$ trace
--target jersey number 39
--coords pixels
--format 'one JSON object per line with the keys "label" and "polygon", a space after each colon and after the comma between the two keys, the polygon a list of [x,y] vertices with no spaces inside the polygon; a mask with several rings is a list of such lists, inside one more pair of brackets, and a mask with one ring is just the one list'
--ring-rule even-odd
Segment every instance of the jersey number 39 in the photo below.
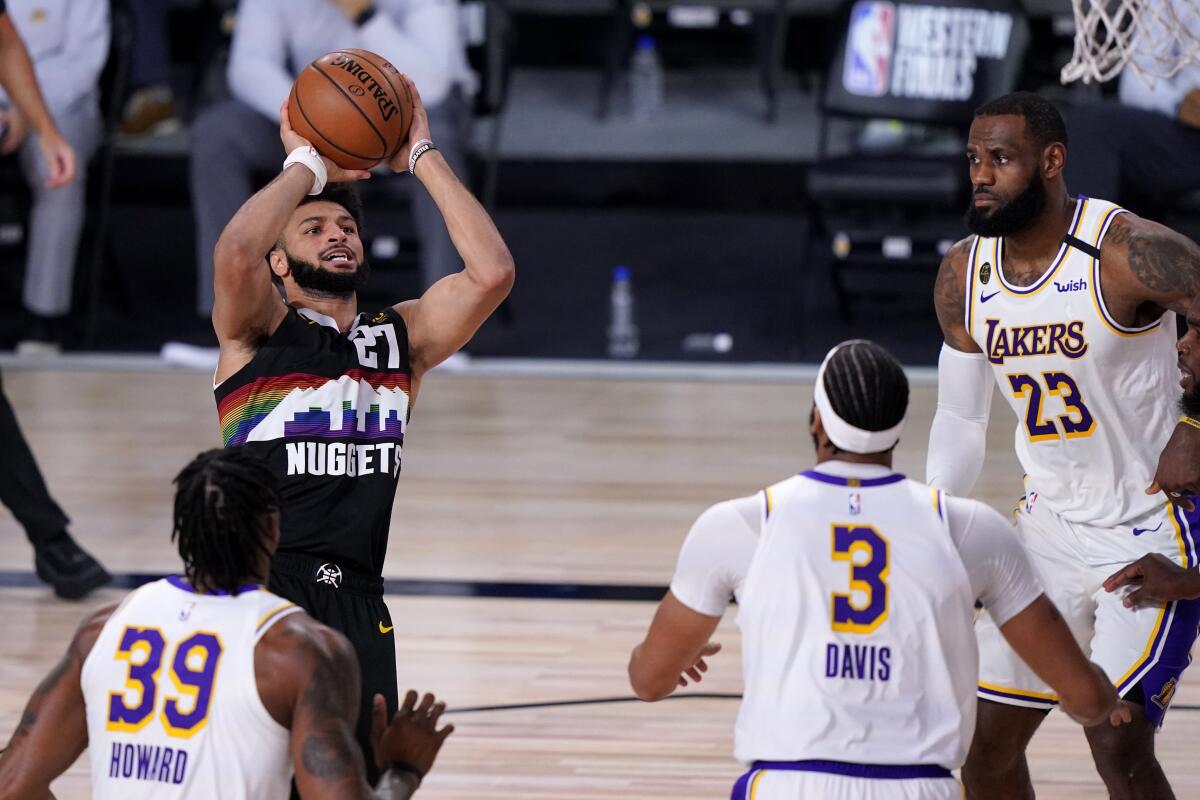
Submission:
{"label": "jersey number 39", "polygon": [[[208,717],[222,645],[216,633],[198,630],[179,642],[168,662],[170,678],[178,694],[165,695],[158,715],[168,735],[178,738],[189,738],[202,728]],[[152,627],[140,628],[129,626],[122,631],[114,658],[129,663],[125,689],[109,693],[109,712],[106,728],[113,731],[138,732],[152,721],[158,706],[158,678],[168,644],[159,630]]]}
{"label": "jersey number 39", "polygon": [[831,626],[834,631],[863,634],[874,632],[887,619],[888,609],[889,542],[872,526],[834,524],[832,528],[832,558],[836,561],[845,561],[850,563],[849,593],[832,593]]}

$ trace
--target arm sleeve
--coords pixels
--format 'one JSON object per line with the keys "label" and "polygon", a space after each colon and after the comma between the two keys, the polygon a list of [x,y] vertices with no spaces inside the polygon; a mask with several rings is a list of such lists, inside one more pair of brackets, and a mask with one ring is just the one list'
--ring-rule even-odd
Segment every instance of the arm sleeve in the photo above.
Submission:
{"label": "arm sleeve", "polygon": [[979,502],[960,498],[946,497],[947,516],[952,537],[968,575],[971,587],[998,626],[1002,626],[1040,596],[1044,592],[1010,523],[995,510]]}
{"label": "arm sleeve", "polygon": [[964,353],[944,344],[939,357],[938,370],[938,400],[929,438],[926,479],[929,484],[952,494],[964,496],[970,493],[981,471],[985,457],[986,433],[993,391],[993,380],[989,364],[983,353]]}
{"label": "arm sleeve", "polygon": [[280,107],[289,94],[294,79],[288,72],[288,58],[285,37],[285,26],[274,0],[242,0],[239,6],[227,71],[228,85],[233,96],[273,121],[277,121]]}
{"label": "arm sleeve", "polygon": [[456,68],[460,63],[464,46],[461,36],[459,4],[445,0],[413,0],[401,21],[393,14],[380,9],[360,31],[365,48],[384,55],[394,65],[413,80],[426,106],[437,106],[446,98],[456,81]]}
{"label": "arm sleeve", "polygon": [[721,616],[745,577],[757,545],[758,533],[750,520],[761,519],[760,496],[751,496],[717,504],[704,512],[693,525],[682,547],[670,588],[677,599],[691,610],[710,616]]}
{"label": "arm sleeve", "polygon": [[68,4],[64,22],[65,30],[60,47],[50,52],[39,53],[34,61],[35,72],[48,108],[53,112],[69,109],[89,94],[95,92],[108,54],[110,37],[109,3],[81,1]]}

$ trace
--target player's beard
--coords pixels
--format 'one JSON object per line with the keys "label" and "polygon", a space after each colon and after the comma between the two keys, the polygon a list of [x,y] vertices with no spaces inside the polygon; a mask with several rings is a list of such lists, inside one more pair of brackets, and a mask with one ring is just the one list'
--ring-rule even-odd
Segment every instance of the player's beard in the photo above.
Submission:
{"label": "player's beard", "polygon": [[989,214],[983,209],[974,205],[974,196],[964,217],[964,221],[969,230],[978,235],[989,237],[1010,236],[1028,228],[1041,215],[1046,206],[1047,196],[1045,186],[1040,177],[1035,174],[1025,189],[1010,201],[1002,206],[993,207]]}
{"label": "player's beard", "polygon": [[335,271],[322,268],[311,262],[296,258],[285,253],[292,276],[298,286],[313,294],[331,297],[345,298],[360,290],[365,286],[370,274],[370,267],[365,259],[359,262],[354,272]]}
{"label": "player's beard", "polygon": [[1200,417],[1200,382],[1189,391],[1184,392],[1179,401],[1180,410],[1186,415],[1195,418]]}

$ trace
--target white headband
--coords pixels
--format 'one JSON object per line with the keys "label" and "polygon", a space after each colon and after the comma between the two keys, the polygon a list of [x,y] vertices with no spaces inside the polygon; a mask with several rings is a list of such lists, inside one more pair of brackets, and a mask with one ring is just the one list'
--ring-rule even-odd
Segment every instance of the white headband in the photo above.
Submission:
{"label": "white headband", "polygon": [[819,369],[814,390],[814,401],[820,414],[823,427],[831,442],[840,449],[851,453],[866,454],[891,450],[898,442],[904,422],[904,417],[892,428],[879,431],[869,431],[858,428],[848,423],[837,415],[832,406],[825,388],[824,378],[826,369],[834,354],[849,342],[837,345],[829,351]]}

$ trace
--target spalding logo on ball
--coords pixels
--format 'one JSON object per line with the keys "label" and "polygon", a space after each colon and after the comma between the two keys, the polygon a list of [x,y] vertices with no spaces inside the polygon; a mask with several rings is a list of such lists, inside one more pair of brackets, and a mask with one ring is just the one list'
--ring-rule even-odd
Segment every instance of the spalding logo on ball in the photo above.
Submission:
{"label": "spalding logo on ball", "polygon": [[289,102],[289,119],[295,132],[307,140],[322,154],[344,169],[368,169],[395,156],[407,137],[413,114],[412,99],[399,71],[389,62],[375,53],[358,49],[345,49],[323,55],[303,70],[293,85]]}

